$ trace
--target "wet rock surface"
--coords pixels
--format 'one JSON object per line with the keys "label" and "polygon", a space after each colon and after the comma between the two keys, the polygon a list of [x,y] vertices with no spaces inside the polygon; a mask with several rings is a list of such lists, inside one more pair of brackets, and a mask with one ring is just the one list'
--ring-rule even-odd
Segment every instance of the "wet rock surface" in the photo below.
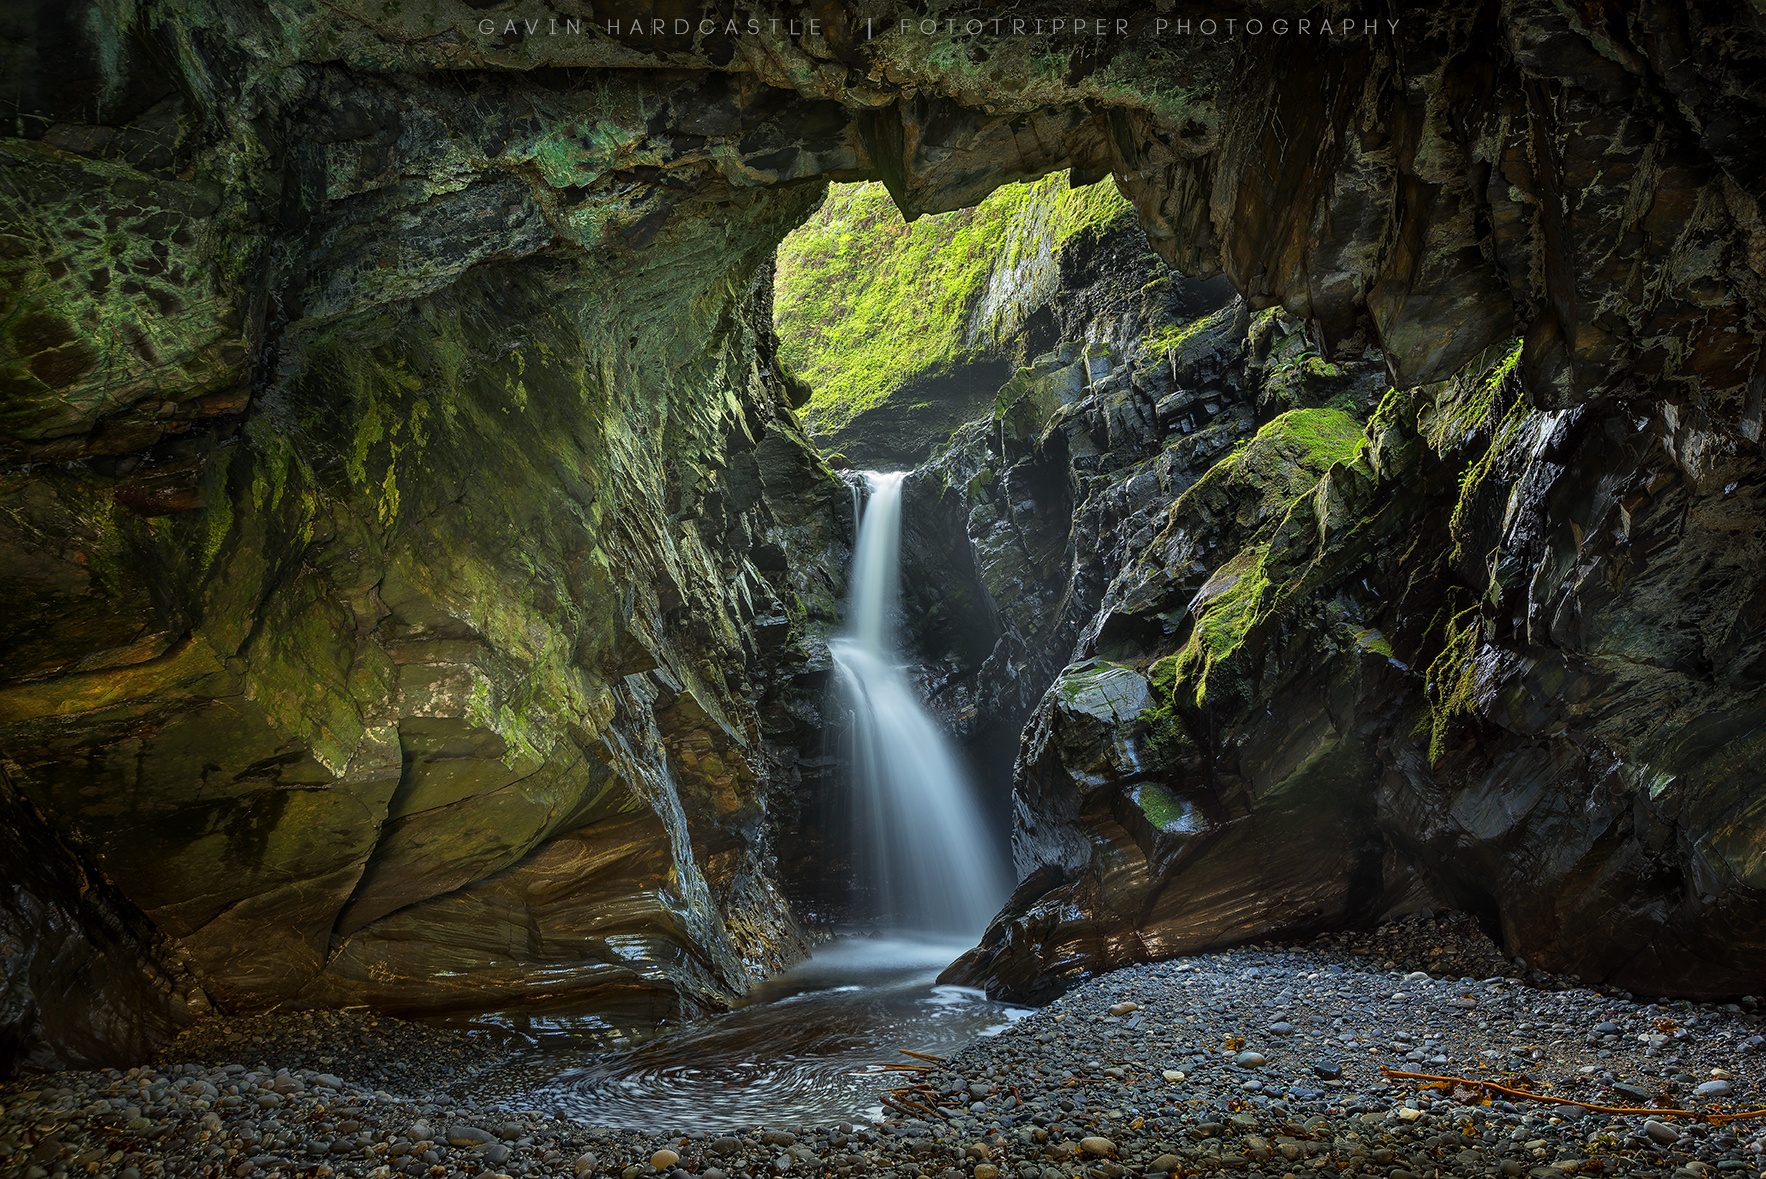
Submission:
{"label": "wet rock surface", "polygon": [[[1699,1124],[1665,1114],[1606,1115],[1562,1103],[1720,1111],[1758,1108],[1762,1021],[1756,1011],[1680,1002],[1653,1006],[1548,978],[1545,990],[1513,979],[1405,970],[1409,963],[1322,946],[1262,946],[1123,969],[1078,985],[1058,1002],[946,1061],[907,1075],[883,1124],[768,1128],[699,1137],[586,1128],[541,1109],[459,1102],[445,1090],[512,1050],[501,1038],[358,1014],[202,1020],[148,1068],[50,1075],[0,1087],[0,1145],[7,1167],[31,1179],[97,1170],[129,1179],[157,1174],[413,1176],[530,1175],[869,1175],[1121,1179],[1122,1175],[1309,1174],[1520,1176],[1553,1179],[1576,1173],[1754,1179],[1763,1169],[1759,1121]],[[1395,939],[1438,961],[1474,962],[1491,950],[1464,915],[1446,915]],[[1381,1076],[1381,1069],[1529,1084],[1544,1100],[1481,1099],[1469,1090]]]}
{"label": "wet rock surface", "polygon": [[[1045,998],[1085,971],[1248,940],[1362,926],[1429,907],[1473,910],[1511,953],[1544,968],[1660,994],[1741,995],[1756,984],[1759,926],[1758,797],[1730,767],[1760,689],[1730,670],[1684,682],[1673,662],[1697,649],[1726,669],[1751,658],[1763,637],[1747,608],[1752,562],[1696,522],[1747,493],[1751,477],[1705,491],[1663,471],[1663,437],[1605,416],[1531,411],[1513,380],[1522,352],[1492,353],[1454,380],[1408,394],[1387,393],[1364,427],[1354,401],[1273,412],[1274,366],[1255,368],[1255,327],[1224,335],[1225,389],[1191,376],[1183,393],[1221,406],[1212,463],[1170,490],[1151,476],[1195,443],[1152,415],[1161,391],[1142,351],[1121,394],[1142,425],[1106,451],[1096,483],[1088,482],[1071,425],[1113,421],[1105,390],[1077,397],[1020,462],[1070,471],[1073,543],[1050,564],[1074,647],[1028,723],[1015,772],[1014,842],[1021,888],[966,965],[948,975],[1008,997]],[[1146,483],[1145,524],[1088,568],[1073,558],[1114,533],[1093,521],[1098,507],[1130,497]],[[1726,637],[1712,646],[1689,630],[1652,630],[1644,619],[1705,618]],[[1667,567],[1710,559],[1713,576],[1696,602]],[[1318,373],[1303,361],[1302,382],[1326,391],[1356,370],[1348,361]],[[1049,616],[1008,590],[994,598],[1019,625]],[[1668,837],[1666,823],[1706,832],[1711,851]],[[1651,707],[1671,690],[1698,701],[1686,715]],[[1061,512],[1028,520],[1054,535],[1064,530]],[[1669,881],[1705,880],[1696,898]],[[1676,766],[1673,784],[1645,766]],[[1690,527],[1660,528],[1684,511]]]}
{"label": "wet rock surface", "polygon": [[[367,1002],[437,1011],[588,995],[633,1021],[718,1007],[804,946],[771,854],[796,788],[818,773],[823,631],[839,601],[846,497],[797,428],[766,324],[765,259],[832,180],[880,179],[906,216],[967,206],[997,186],[1068,168],[1079,183],[1117,176],[1159,257],[1242,292],[1247,364],[1262,365],[1253,314],[1280,304],[1305,328],[1288,367],[1329,383],[1359,360],[1395,384],[1356,456],[1310,466],[1312,429],[1275,431],[1273,373],[1227,401],[1182,345],[1094,374],[1083,342],[1038,364],[1002,409],[976,534],[1006,647],[974,676],[976,716],[1034,717],[1023,798],[1025,890],[976,971],[1015,988],[1139,958],[1452,904],[1500,923],[1508,952],[1632,987],[1731,995],[1754,985],[1762,945],[1760,512],[1760,21],[1743,0],[1621,3],[1596,23],[1555,5],[1449,3],[1373,37],[1246,65],[1231,39],[1145,36],[1145,5],[1096,5],[1138,34],[1091,48],[990,34],[934,56],[910,31],[863,42],[851,12],[811,36],[783,21],[746,36],[472,34],[427,8],[168,2],[113,18],[88,2],[27,8],[8,57],[1,164],[4,438],[0,438],[0,736],[7,792],[51,827],[53,872],[7,872],[56,997],[90,978],[157,1036],[197,991],[229,1011]],[[1107,692],[1042,693],[1076,659],[1080,677],[1141,675],[1154,721],[1093,707]],[[33,1002],[8,998],[6,1039],[89,1059]],[[1200,453],[1320,474],[1271,500]],[[150,963],[155,1000],[91,956]],[[105,881],[105,903],[81,908],[85,878]],[[93,936],[113,922],[167,938]]]}
{"label": "wet rock surface", "polygon": [[[1749,494],[1752,476],[1702,492],[1664,471],[1670,447],[1650,423],[1533,411],[1518,386],[1523,348],[1493,349],[1452,380],[1402,394],[1386,390],[1377,351],[1322,362],[1295,321],[1238,307],[1144,336],[1127,357],[1073,343],[1024,370],[1001,391],[992,420],[965,428],[910,484],[941,537],[966,536],[970,561],[940,555],[923,563],[949,570],[992,649],[941,669],[955,724],[1025,733],[1014,772],[1013,824],[1020,888],[975,953],[948,976],[1014,999],[1044,1000],[1088,971],[1257,938],[1361,927],[1433,906],[1473,910],[1507,950],[1542,967],[1661,994],[1736,995],[1751,989],[1761,941],[1757,798],[1731,770],[1734,741],[1751,748],[1757,687],[1737,670],[1763,642],[1747,606],[1753,557],[1721,543],[1698,521]],[[1665,571],[1683,559],[1714,571],[1697,602]],[[1695,650],[1728,670],[1688,683],[1674,667]],[[1669,838],[1661,824],[1688,821],[1710,834],[1712,852]],[[1718,643],[1644,619],[1697,618]],[[1683,717],[1650,705],[1678,691],[1699,702]],[[1667,516],[1685,509],[1690,527],[1659,532]],[[1665,757],[1678,776],[1641,783]],[[1695,899],[1671,881],[1706,880]]]}

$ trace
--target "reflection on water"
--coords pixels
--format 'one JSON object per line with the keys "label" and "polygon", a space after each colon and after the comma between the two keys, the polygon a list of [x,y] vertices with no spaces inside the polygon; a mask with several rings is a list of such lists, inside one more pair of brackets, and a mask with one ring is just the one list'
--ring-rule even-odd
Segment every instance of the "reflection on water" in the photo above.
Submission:
{"label": "reflection on water", "polygon": [[574,1036],[542,1036],[532,1053],[473,1086],[472,1097],[559,1110],[587,1124],[629,1129],[701,1132],[881,1119],[884,1113],[875,1093],[907,1079],[900,1073],[864,1074],[873,1062],[912,1063],[899,1048],[948,1056],[982,1036],[996,1034],[1029,1011],[989,1001],[980,991],[934,984],[940,969],[969,947],[967,942],[876,938],[842,939],[823,948],[809,961],[765,984],[759,996],[741,1009],[656,1037],[624,1051],[600,1052],[586,1049]]}

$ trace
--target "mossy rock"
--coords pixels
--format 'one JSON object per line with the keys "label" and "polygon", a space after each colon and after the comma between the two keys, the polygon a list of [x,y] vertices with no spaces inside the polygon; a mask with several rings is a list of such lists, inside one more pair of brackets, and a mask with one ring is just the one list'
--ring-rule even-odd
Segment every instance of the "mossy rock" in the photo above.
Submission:
{"label": "mossy rock", "polygon": [[[814,435],[834,436],[860,415],[902,399],[925,402],[923,390],[938,389],[946,401],[963,366],[999,357],[999,350],[1060,272],[1054,260],[1069,240],[1133,217],[1130,208],[1109,184],[1071,189],[1062,175],[1000,188],[972,208],[924,217],[906,225],[883,184],[834,186],[820,210],[781,244],[778,256],[776,320],[783,358],[815,388],[802,412]],[[960,417],[943,426],[946,434]]]}

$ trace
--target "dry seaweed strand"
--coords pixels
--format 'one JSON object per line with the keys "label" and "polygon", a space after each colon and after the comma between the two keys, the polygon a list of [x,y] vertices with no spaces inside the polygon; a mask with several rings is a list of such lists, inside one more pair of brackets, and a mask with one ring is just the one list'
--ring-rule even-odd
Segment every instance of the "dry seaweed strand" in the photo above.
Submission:
{"label": "dry seaweed strand", "polygon": [[1563,1097],[1545,1096],[1525,1090],[1508,1087],[1491,1081],[1460,1077],[1423,1074],[1394,1070],[1383,1066],[1380,1071],[1384,1077],[1448,1083],[1482,1089],[1544,1104],[1568,1105],[1606,1114],[1657,1117],[1679,1117],[1715,1123],[1766,1117],[1766,1108],[1735,1112],[1712,1112],[1671,1109],[1618,1107],[1604,1106]]}
{"label": "dry seaweed strand", "polygon": [[[936,1096],[928,1086],[922,1083],[915,1083],[879,1090],[879,1098],[884,1104],[900,1112],[941,1120],[946,1120],[936,1107]],[[932,1099],[925,1103],[915,1100],[919,1095]]]}

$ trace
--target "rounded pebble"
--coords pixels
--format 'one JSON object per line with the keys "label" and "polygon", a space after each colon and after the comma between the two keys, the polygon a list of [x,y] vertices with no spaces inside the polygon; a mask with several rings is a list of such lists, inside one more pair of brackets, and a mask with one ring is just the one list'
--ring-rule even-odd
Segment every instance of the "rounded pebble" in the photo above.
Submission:
{"label": "rounded pebble", "polygon": [[1757,1124],[1677,1125],[1666,1115],[1624,1115],[1442,1088],[1382,1073],[1382,1068],[1446,1076],[1526,1076],[1553,1100],[1626,1107],[1731,1100],[1758,1076],[1766,1045],[1756,1000],[1720,1005],[1643,1000],[1531,973],[1496,954],[1470,917],[1448,914],[1399,920],[1363,933],[1332,935],[1306,947],[1253,947],[1125,968],[1081,983],[1043,1009],[907,1078],[914,1108],[890,1111],[888,1123],[703,1130],[659,1125],[640,1131],[581,1125],[534,1095],[491,1096],[472,1078],[521,1045],[483,1034],[353,1013],[278,1013],[257,1018],[206,1016],[150,1065],[29,1077],[0,1086],[0,1170],[34,1179],[92,1173],[126,1179],[202,1176],[410,1179],[511,1175],[521,1179],[765,1179],[1125,1179],[1155,1175],[1280,1179],[1352,1172],[1380,1179],[1432,1176],[1563,1179],[1598,1158],[1609,1175],[1653,1174],[1664,1179],[1759,1179],[1766,1143]]}

